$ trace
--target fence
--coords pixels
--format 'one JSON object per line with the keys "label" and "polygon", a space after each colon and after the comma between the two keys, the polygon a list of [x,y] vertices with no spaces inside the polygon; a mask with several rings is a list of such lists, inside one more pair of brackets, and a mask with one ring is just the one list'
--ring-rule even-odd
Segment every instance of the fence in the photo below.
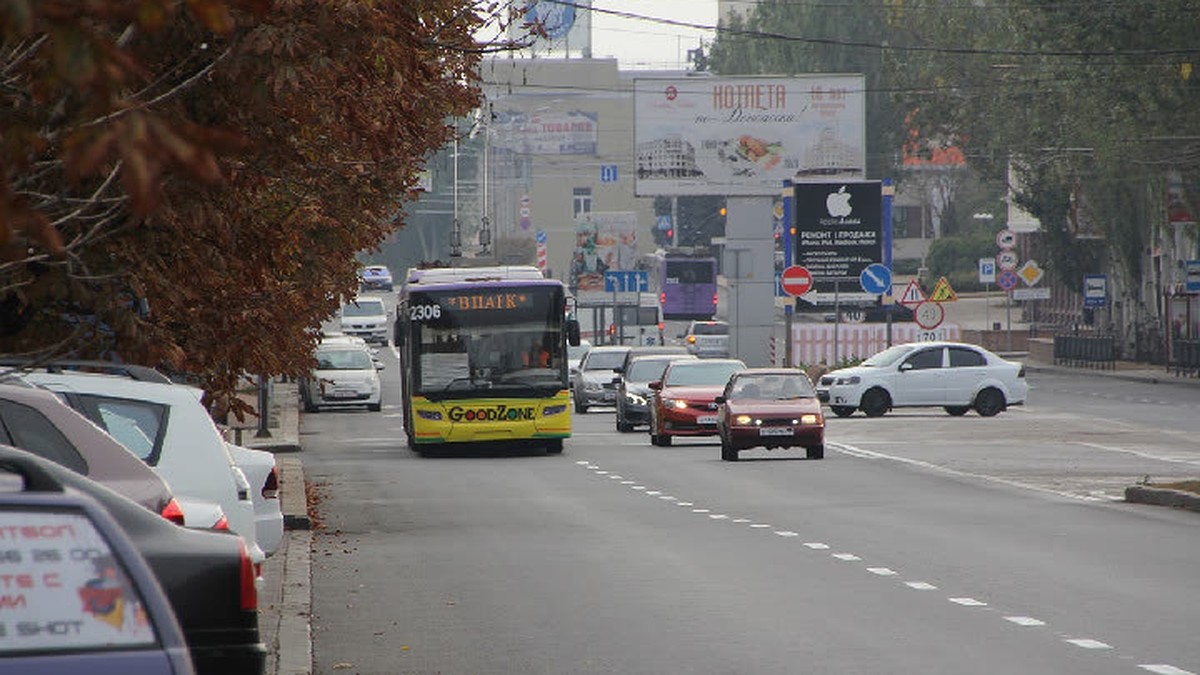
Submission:
{"label": "fence", "polygon": [[1172,347],[1172,365],[1176,376],[1200,376],[1200,340],[1192,339],[1174,339]]}
{"label": "fence", "polygon": [[1080,336],[1060,335],[1054,337],[1053,346],[1054,364],[1059,365],[1115,370],[1116,354],[1114,336]]}

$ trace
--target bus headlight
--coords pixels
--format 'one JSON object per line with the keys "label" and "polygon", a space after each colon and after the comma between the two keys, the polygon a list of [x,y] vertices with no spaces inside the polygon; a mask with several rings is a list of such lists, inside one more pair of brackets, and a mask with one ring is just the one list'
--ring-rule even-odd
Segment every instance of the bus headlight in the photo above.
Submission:
{"label": "bus headlight", "polygon": [[417,415],[423,419],[434,421],[440,421],[444,418],[441,412],[432,410],[416,410]]}
{"label": "bus headlight", "polygon": [[550,416],[559,414],[563,412],[567,409],[567,405],[551,405],[543,408],[543,416]]}

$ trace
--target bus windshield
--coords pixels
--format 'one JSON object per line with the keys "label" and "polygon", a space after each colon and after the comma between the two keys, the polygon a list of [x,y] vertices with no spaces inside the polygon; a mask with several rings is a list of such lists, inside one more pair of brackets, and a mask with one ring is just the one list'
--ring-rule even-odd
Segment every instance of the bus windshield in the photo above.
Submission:
{"label": "bus windshield", "polygon": [[527,287],[512,289],[413,291],[408,304],[414,392],[436,398],[489,392],[493,395],[518,396],[545,396],[549,390],[556,392],[566,386],[567,359],[563,325],[562,294],[553,287]]}

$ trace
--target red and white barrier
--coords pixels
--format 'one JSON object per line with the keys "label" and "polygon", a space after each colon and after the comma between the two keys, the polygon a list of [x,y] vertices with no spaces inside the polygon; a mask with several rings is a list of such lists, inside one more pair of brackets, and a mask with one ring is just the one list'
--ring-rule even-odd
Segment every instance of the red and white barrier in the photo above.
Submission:
{"label": "red and white barrier", "polygon": [[[865,323],[861,324],[793,324],[792,331],[793,360],[798,364],[808,365],[823,364],[836,367],[844,360],[861,360],[887,348],[887,325],[882,323]],[[935,330],[927,330],[911,323],[899,323],[892,326],[892,344],[933,340],[959,340],[961,333],[957,324],[944,324]],[[834,353],[836,327],[837,355]]]}

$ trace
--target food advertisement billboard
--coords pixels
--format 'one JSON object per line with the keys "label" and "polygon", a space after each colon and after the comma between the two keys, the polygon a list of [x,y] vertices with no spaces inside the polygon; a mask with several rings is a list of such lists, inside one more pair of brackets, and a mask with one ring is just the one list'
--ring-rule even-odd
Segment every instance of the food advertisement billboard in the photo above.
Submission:
{"label": "food advertisement billboard", "polygon": [[776,78],[636,78],[634,95],[636,163],[635,191],[638,196],[718,194],[742,196],[777,195],[783,181],[855,180],[865,178],[865,100],[863,75],[828,75]]}

